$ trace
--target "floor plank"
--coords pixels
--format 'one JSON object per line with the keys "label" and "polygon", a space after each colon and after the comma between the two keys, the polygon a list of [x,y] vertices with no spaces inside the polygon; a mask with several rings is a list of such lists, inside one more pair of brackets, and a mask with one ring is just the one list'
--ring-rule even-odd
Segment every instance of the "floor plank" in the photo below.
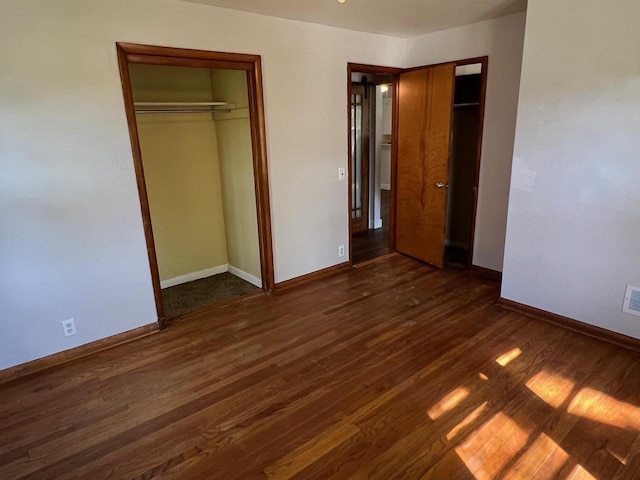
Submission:
{"label": "floor plank", "polygon": [[165,332],[0,386],[0,478],[7,479],[134,479],[259,479],[381,478],[474,479],[634,479],[640,467],[640,357],[636,354],[494,306],[500,286],[461,269],[438,270],[398,255],[393,255],[278,294],[257,296],[218,306],[171,324]]}

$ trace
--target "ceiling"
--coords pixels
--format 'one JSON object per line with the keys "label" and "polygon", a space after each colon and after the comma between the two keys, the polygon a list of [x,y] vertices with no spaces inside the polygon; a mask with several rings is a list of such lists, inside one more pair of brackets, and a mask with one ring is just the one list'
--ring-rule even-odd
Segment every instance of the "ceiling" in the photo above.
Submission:
{"label": "ceiling", "polygon": [[205,4],[245,11],[362,31],[402,37],[409,37],[525,11],[528,0],[347,0],[342,5],[336,0],[183,0],[188,2]]}

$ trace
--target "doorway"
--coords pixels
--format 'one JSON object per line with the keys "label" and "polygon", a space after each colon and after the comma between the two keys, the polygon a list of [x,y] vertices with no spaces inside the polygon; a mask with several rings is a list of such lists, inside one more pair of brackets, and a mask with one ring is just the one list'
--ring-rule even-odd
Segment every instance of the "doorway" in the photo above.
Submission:
{"label": "doorway", "polygon": [[[468,268],[472,266],[487,76],[488,56],[410,69],[389,69],[349,65],[349,162],[350,186],[349,211],[352,252],[351,261],[356,263],[394,250],[440,268],[446,266]],[[376,143],[375,137],[390,140],[389,210],[388,233],[381,228],[377,237],[387,240],[387,244],[362,241],[377,238],[375,202],[376,188],[387,186],[375,177],[376,171],[381,172],[378,155],[385,145]],[[376,107],[375,89],[391,78],[391,83],[387,84],[391,114],[390,136],[375,130],[384,119],[371,113]]]}
{"label": "doorway", "polygon": [[445,264],[453,267],[470,268],[472,264],[474,231],[478,189],[484,103],[485,76],[486,70],[486,62],[456,64],[455,73],[454,97],[447,195],[447,214],[445,235]]}
{"label": "doorway", "polygon": [[256,290],[272,291],[274,286],[263,107],[259,56],[242,55],[127,44],[117,44],[117,48],[152,280],[160,326],[183,315]]}
{"label": "doorway", "polygon": [[395,98],[398,69],[350,64],[348,69],[349,87],[349,141],[350,259],[351,263],[357,264],[387,254],[393,250],[394,234],[393,225],[393,184],[394,144]]}

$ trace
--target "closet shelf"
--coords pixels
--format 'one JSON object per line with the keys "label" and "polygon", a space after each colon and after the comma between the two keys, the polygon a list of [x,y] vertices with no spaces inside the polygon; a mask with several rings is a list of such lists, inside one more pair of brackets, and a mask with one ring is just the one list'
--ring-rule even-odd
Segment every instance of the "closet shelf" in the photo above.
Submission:
{"label": "closet shelf", "polygon": [[154,113],[203,113],[230,112],[236,105],[228,102],[219,102],[134,102],[135,112],[143,114]]}
{"label": "closet shelf", "polygon": [[458,108],[475,106],[479,106],[481,104],[478,102],[470,102],[468,103],[460,103],[454,104],[454,108]]}

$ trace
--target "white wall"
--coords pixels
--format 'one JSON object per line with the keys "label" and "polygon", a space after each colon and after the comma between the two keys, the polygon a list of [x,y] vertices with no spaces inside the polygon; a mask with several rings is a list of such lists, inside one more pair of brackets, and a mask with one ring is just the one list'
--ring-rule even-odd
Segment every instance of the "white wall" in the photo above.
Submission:
{"label": "white wall", "polygon": [[489,55],[487,95],[484,128],[477,217],[473,264],[501,272],[503,259],[510,177],[521,65],[525,18],[525,14],[519,14],[407,39],[405,66],[410,67]]}
{"label": "white wall", "polygon": [[605,4],[594,0],[537,0],[529,5],[510,198],[502,296],[506,298],[639,338],[640,319],[620,312],[626,283],[640,285],[640,63],[638,59],[640,4],[635,0],[616,0]]}
{"label": "white wall", "polygon": [[[276,282],[339,263],[336,246],[348,243],[347,182],[337,182],[337,168],[347,166],[347,124],[345,109],[347,61],[400,67],[403,63],[404,40],[170,0],[32,0],[28,2],[0,0],[0,167],[3,173],[0,177],[0,328],[0,369],[5,368],[154,322],[156,316],[114,42],[118,41],[262,55],[263,64]],[[63,338],[60,320],[75,317],[79,334]]]}

